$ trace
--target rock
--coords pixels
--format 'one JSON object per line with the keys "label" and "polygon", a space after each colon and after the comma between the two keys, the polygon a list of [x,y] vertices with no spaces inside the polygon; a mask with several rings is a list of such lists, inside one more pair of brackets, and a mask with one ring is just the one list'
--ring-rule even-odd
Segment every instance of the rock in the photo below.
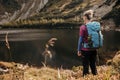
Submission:
{"label": "rock", "polygon": [[12,68],[14,65],[13,64],[8,62],[4,62],[0,61],[0,67],[8,68]]}
{"label": "rock", "polygon": [[110,59],[111,60],[107,60],[106,64],[108,65],[112,65],[112,60]]}
{"label": "rock", "polygon": [[6,69],[0,67],[0,74],[6,73],[9,72],[9,69],[6,68]]}
{"label": "rock", "polygon": [[11,63],[5,62],[1,62],[0,60],[0,75],[6,73],[8,73],[10,68],[14,67],[13,66],[13,64]]}

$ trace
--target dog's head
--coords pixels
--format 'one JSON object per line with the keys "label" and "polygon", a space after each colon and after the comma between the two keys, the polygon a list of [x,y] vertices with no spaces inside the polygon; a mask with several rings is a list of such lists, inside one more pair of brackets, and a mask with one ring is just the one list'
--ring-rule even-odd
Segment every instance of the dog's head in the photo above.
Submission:
{"label": "dog's head", "polygon": [[46,48],[51,47],[49,46],[53,47],[55,43],[55,41],[58,39],[56,38],[52,38],[49,40],[48,41],[46,45]]}

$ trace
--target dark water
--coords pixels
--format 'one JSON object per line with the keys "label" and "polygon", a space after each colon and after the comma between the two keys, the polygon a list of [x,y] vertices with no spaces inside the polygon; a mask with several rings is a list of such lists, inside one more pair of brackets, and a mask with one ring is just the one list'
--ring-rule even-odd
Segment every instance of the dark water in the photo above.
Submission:
{"label": "dark water", "polygon": [[118,50],[120,50],[120,31],[106,31],[108,32],[103,32],[104,36],[104,45],[102,49],[106,51],[106,52],[110,52]]}
{"label": "dark water", "polygon": [[[5,61],[9,59],[8,56],[9,52],[10,54],[11,52],[13,61],[18,62],[24,63],[28,63],[34,65],[41,65],[41,62],[45,60],[44,59],[42,55],[41,55],[43,52],[45,48],[45,45],[46,43],[49,39],[54,37],[58,39],[56,42],[54,47],[53,48],[53,49],[56,53],[53,60],[52,59],[51,65],[64,66],[64,67],[67,66],[71,67],[75,65],[80,65],[81,63],[80,64],[81,59],[76,55],[77,51],[77,47],[78,37],[79,29],[18,29],[20,30],[15,29],[11,29],[9,30],[0,30],[0,44],[1,42],[0,51],[0,59]],[[104,45],[102,49],[100,49],[99,53],[106,53],[113,52],[119,50],[120,50],[120,32],[114,31],[109,31],[107,32],[103,32],[104,36]],[[7,32],[8,34],[8,38],[10,46],[10,50],[9,51],[5,45],[5,36]]]}

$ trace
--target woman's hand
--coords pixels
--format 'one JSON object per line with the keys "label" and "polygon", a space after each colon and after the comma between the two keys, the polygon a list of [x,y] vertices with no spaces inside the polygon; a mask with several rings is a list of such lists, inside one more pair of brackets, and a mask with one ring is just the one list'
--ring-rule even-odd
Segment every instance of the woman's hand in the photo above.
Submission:
{"label": "woman's hand", "polygon": [[77,54],[78,56],[82,56],[81,51],[78,51]]}

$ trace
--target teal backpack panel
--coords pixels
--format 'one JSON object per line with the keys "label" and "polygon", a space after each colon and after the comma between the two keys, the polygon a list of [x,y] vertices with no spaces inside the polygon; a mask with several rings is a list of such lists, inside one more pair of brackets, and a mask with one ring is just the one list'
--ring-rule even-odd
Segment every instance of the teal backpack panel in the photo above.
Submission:
{"label": "teal backpack panel", "polygon": [[103,46],[103,36],[101,32],[100,23],[95,21],[91,22],[90,22],[87,24],[86,25],[88,33],[88,42],[83,44],[84,48],[99,48]]}

